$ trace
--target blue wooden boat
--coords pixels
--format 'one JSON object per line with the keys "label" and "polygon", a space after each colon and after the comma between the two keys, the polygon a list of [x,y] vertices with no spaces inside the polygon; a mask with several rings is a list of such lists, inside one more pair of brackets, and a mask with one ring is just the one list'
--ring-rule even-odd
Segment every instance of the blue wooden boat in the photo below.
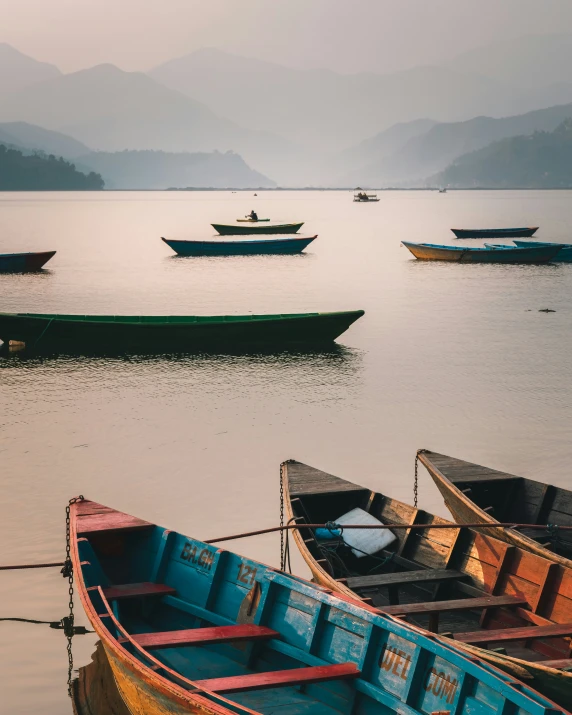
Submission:
{"label": "blue wooden boat", "polygon": [[273,254],[294,254],[302,252],[318,235],[309,237],[267,238],[229,241],[219,240],[202,241],[188,240],[174,240],[163,238],[161,239],[180,256],[227,256]]}
{"label": "blue wooden boat", "polygon": [[482,238],[486,239],[495,238],[517,238],[532,237],[539,227],[520,227],[518,228],[502,228],[480,229],[451,229],[457,238],[463,239],[476,238]]}
{"label": "blue wooden boat", "polygon": [[556,245],[560,245],[561,249],[557,255],[554,259],[555,262],[572,262],[572,244],[549,244],[545,242],[540,242],[520,241],[516,240],[512,242],[518,247],[535,246]]}
{"label": "blue wooden boat", "polygon": [[567,712],[529,687],[475,657],[468,656],[447,641],[381,613],[351,598],[336,596],[327,589],[249,559],[90,501],[81,501],[71,505],[71,556],[79,595],[88,618],[103,645],[121,696],[133,715],[233,714],[296,715],[438,715],[563,715]]}
{"label": "blue wooden boat", "polygon": [[47,252],[34,252],[20,253],[0,254],[0,273],[14,273],[33,272],[38,271],[55,255],[56,251],[51,251]]}
{"label": "blue wooden boat", "polygon": [[559,245],[549,244],[551,245],[525,248],[509,247],[498,248],[494,247],[464,247],[424,243],[401,242],[417,258],[421,260],[447,261],[469,263],[500,263],[507,264],[530,263],[545,263],[554,259],[561,249]]}
{"label": "blue wooden boat", "polygon": [[254,348],[286,348],[291,346],[304,347],[317,346],[332,342],[364,314],[363,310],[339,312],[267,315],[191,316],[123,316],[14,313],[0,313],[0,339],[5,343],[17,341],[26,343],[29,347],[47,349],[87,349],[122,351],[152,351],[158,348],[163,351],[184,352],[212,350],[233,351]]}

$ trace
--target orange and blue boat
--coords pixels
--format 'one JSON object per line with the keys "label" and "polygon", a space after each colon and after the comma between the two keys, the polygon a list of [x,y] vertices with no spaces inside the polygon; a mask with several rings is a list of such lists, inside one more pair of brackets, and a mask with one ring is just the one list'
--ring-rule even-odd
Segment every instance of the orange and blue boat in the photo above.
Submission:
{"label": "orange and blue boat", "polygon": [[554,259],[562,248],[560,244],[553,244],[525,247],[488,246],[482,247],[465,247],[425,243],[401,242],[418,260],[444,261],[464,263],[497,263],[510,264],[533,263],[545,263]]}
{"label": "orange and blue boat", "polygon": [[331,591],[253,560],[88,500],[71,505],[70,539],[73,569],[83,607],[105,650],[120,695],[133,715],[232,715],[388,715],[434,715],[445,712],[451,715],[564,715],[566,711],[517,680],[427,632],[380,613],[356,599],[334,595]]}
{"label": "orange and blue boat", "polygon": [[317,235],[307,237],[260,238],[245,240],[233,240],[229,241],[221,240],[177,240],[161,238],[167,245],[180,256],[238,256],[279,254],[283,255],[301,253],[310,243],[316,239]]}
{"label": "orange and blue boat", "polygon": [[35,272],[41,270],[44,265],[55,255],[56,251],[49,251],[47,252],[34,252],[18,253],[0,254],[0,273],[16,273]]}

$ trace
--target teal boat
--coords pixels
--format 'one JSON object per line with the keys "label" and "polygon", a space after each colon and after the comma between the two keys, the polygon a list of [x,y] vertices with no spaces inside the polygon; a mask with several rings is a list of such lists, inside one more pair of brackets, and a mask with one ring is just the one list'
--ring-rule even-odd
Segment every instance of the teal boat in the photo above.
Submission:
{"label": "teal boat", "polygon": [[566,710],[475,656],[469,656],[442,638],[383,614],[353,598],[336,596],[329,590],[237,554],[84,499],[71,505],[70,537],[72,566],[83,608],[106,653],[119,693],[132,715],[363,715],[566,715]]}
{"label": "teal boat", "polygon": [[248,222],[248,225],[222,224],[211,224],[216,231],[221,235],[237,235],[260,234],[293,234],[298,232],[303,225],[304,222],[297,223],[265,225],[253,225],[258,222]]}
{"label": "teal boat", "polygon": [[179,352],[211,350],[233,350],[249,347],[311,346],[332,342],[364,314],[363,310],[342,312],[264,315],[210,316],[125,316],[0,313],[0,340],[25,342],[27,347],[88,348],[119,350],[161,350]]}
{"label": "teal boat", "polygon": [[515,246],[523,248],[529,246],[559,245],[561,249],[557,255],[553,260],[556,262],[572,262],[572,244],[559,244],[542,242],[532,241],[524,241],[514,240],[513,242]]}
{"label": "teal boat", "polygon": [[247,240],[232,240],[228,241],[220,240],[201,241],[197,240],[176,240],[161,238],[167,245],[180,256],[237,256],[283,254],[294,254],[301,253],[318,235],[307,237],[265,238],[258,238]]}
{"label": "teal boat", "polygon": [[401,242],[419,260],[446,261],[464,263],[499,263],[508,264],[531,263],[545,263],[554,259],[562,247],[554,244],[542,246],[522,248],[512,247],[464,247],[424,243]]}

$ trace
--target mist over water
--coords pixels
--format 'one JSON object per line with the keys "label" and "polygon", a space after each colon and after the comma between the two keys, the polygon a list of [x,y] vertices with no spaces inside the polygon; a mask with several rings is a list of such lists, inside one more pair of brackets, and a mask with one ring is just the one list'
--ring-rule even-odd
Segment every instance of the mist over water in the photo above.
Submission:
{"label": "mist over water", "polygon": [[[22,352],[0,358],[0,452],[3,486],[0,508],[0,564],[61,560],[64,555],[64,507],[70,497],[78,494],[203,539],[278,524],[278,464],[291,457],[410,502],[415,449],[426,448],[562,486],[569,484],[572,328],[572,265],[519,266],[461,265],[416,262],[399,240],[453,242],[450,226],[540,225],[539,240],[569,241],[570,198],[568,192],[384,192],[376,205],[355,205],[349,192],[209,193],[146,193],[0,194],[2,251],[58,249],[47,270],[37,275],[0,277],[1,310],[84,313],[199,314],[286,312],[364,308],[367,314],[340,338],[338,347],[324,353],[233,356],[26,357]],[[0,623],[0,688],[6,713],[56,715],[70,711],[66,693],[67,659],[63,634],[40,625],[4,622]],[[175,238],[210,237],[210,221],[231,221],[253,209],[276,220],[306,220],[302,232],[320,235],[303,256],[177,259],[160,240],[161,235]],[[57,620],[67,613],[66,581],[54,570],[4,573],[0,579],[1,616]],[[227,547],[273,564],[279,563],[277,535],[228,543]],[[421,469],[420,505],[445,516],[442,500]],[[89,662],[94,636],[74,638],[76,666]],[[76,622],[87,623],[78,601]],[[295,571],[306,573],[296,557]]]}

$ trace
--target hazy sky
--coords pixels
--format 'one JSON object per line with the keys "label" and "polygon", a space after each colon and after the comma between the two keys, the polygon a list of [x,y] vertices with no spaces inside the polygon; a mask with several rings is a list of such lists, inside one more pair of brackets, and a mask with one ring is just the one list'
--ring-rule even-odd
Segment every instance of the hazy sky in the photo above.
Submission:
{"label": "hazy sky", "polygon": [[66,72],[108,61],[127,70],[148,69],[161,62],[205,46],[213,46],[233,52],[299,67],[324,67],[349,72],[364,70],[389,71],[446,60],[462,51],[506,36],[515,37],[529,33],[572,33],[572,0],[0,0],[0,40],[13,45],[26,54],[56,64]]}

